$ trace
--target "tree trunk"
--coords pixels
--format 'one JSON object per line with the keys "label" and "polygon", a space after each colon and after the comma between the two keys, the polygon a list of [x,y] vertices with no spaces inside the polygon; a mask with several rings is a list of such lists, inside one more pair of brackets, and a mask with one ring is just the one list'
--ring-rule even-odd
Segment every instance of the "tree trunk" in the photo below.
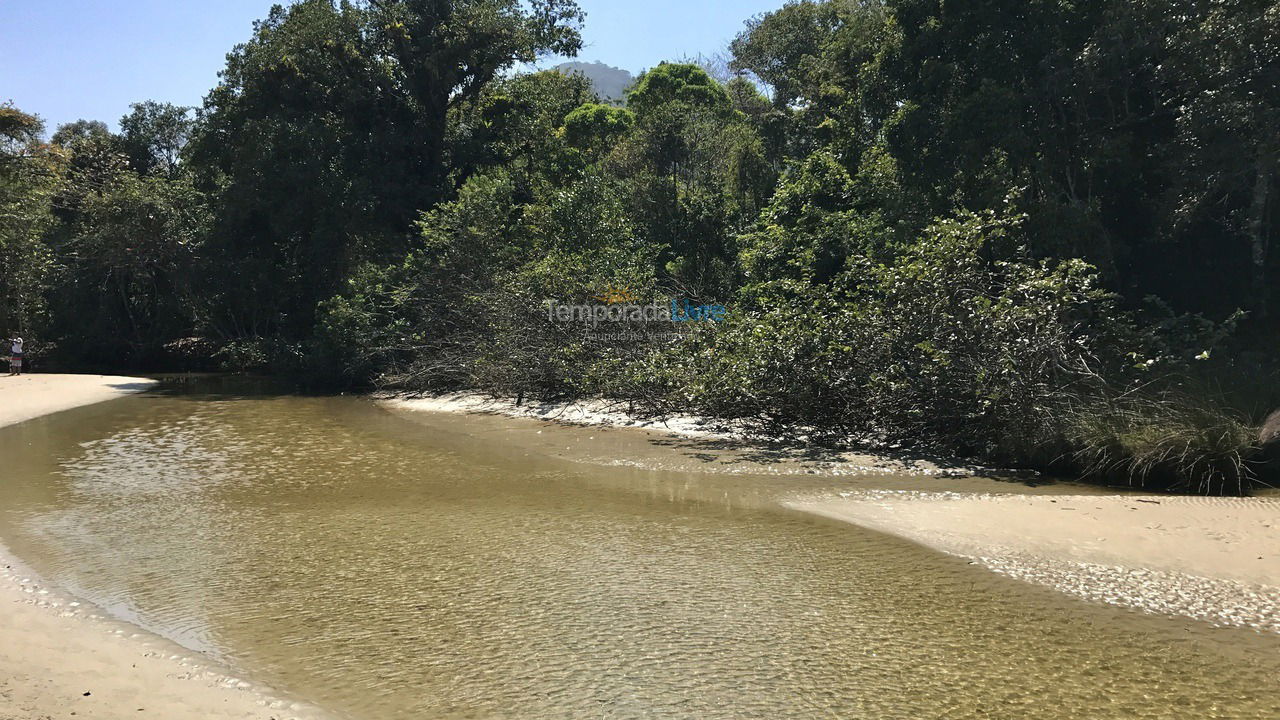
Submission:
{"label": "tree trunk", "polygon": [[1268,229],[1266,225],[1267,200],[1269,195],[1272,166],[1270,149],[1265,146],[1259,149],[1256,164],[1255,180],[1249,212],[1247,229],[1251,245],[1253,304],[1255,316],[1259,318],[1268,317],[1269,303],[1267,282],[1268,246]]}

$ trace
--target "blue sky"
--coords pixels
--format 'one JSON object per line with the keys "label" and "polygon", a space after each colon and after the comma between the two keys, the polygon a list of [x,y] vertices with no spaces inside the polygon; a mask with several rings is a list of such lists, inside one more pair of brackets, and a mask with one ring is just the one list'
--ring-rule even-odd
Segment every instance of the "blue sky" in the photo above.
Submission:
{"label": "blue sky", "polygon": [[[107,121],[113,128],[131,103],[149,99],[197,106],[208,89],[214,85],[228,50],[251,35],[253,21],[267,14],[271,0],[42,0],[38,2],[0,1],[0,46],[6,49],[0,61],[0,102],[12,100],[20,109],[43,116],[50,132],[59,124],[82,118]],[[784,0],[746,0],[731,3],[718,0],[578,0],[587,15],[581,60],[603,62],[635,72],[665,59],[717,52],[739,31],[748,17],[781,6]]]}

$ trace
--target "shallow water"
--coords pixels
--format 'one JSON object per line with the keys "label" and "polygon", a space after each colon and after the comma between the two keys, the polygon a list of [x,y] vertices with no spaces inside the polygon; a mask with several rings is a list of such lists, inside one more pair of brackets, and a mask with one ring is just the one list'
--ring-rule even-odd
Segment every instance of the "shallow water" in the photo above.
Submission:
{"label": "shallow water", "polygon": [[257,677],[354,718],[738,718],[831,717],[1268,718],[1280,715],[1280,645],[1271,637],[1076,602],[886,536],[773,509],[772,498],[834,479],[698,475],[573,464],[504,441],[493,421],[456,417],[415,424],[358,399],[257,395],[160,394],[126,399],[0,429],[0,539],[52,582],[182,644],[232,662]]}

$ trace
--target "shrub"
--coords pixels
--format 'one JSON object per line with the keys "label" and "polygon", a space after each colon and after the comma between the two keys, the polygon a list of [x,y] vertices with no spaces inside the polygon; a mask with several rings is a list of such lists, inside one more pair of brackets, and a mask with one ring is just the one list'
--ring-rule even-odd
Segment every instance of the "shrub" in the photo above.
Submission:
{"label": "shrub", "polygon": [[1067,390],[1084,378],[1078,371],[1098,364],[1097,338],[1118,336],[1114,298],[1099,286],[1091,268],[1080,261],[990,260],[992,244],[1004,242],[1020,219],[987,213],[936,223],[897,259],[880,265],[862,256],[852,256],[830,288],[797,281],[776,281],[755,286],[742,297],[747,308],[715,334],[696,338],[682,351],[695,366],[681,392],[707,412],[744,416],[766,412],[788,420],[891,440],[930,441],[960,452],[1008,462],[1035,457],[1054,444],[1056,411]]}

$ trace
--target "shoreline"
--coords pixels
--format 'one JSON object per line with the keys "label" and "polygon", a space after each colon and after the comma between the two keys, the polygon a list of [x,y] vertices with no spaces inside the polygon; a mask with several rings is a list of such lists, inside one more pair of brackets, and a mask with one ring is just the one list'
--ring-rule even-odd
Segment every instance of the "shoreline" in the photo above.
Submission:
{"label": "shoreline", "polygon": [[[0,646],[0,718],[7,720],[43,720],[73,716],[94,719],[159,717],[178,720],[240,720],[320,717],[317,710],[245,681],[230,670],[166,639],[108,615],[91,604],[50,587],[0,543],[0,635],[6,639]],[[0,378],[0,427],[7,427],[61,411],[102,402],[147,390],[157,383],[149,379],[116,376],[31,374]]]}
{"label": "shoreline", "polygon": [[[675,462],[668,456],[656,469],[697,472],[843,476],[881,475],[961,478],[997,473],[995,469],[968,464],[952,459],[907,452],[875,451],[857,449],[833,450],[810,444],[804,436],[789,438],[751,436],[742,425],[689,415],[645,418],[628,414],[624,403],[596,400],[544,402],[528,401],[520,405],[510,398],[497,398],[480,393],[462,391],[429,396],[377,393],[372,396],[380,406],[412,416],[416,412],[455,413],[498,416],[554,423],[561,426],[602,429],[663,437],[677,442],[666,443],[677,451],[668,455],[698,456],[699,463]],[[637,464],[582,455],[576,459],[593,464]]]}
{"label": "shoreline", "polygon": [[[476,425],[514,447],[584,463],[619,464],[619,456],[641,468],[675,472],[767,474],[783,485],[769,504],[807,517],[855,525],[966,559],[990,571],[1095,602],[1272,634],[1280,633],[1280,497],[1241,499],[1157,495],[1060,484],[1015,486],[982,476],[979,469],[931,459],[855,452],[806,452],[801,438],[780,449],[694,417],[658,421],[632,418],[606,402],[521,405],[476,394],[456,393],[433,398],[380,397],[377,404],[399,413],[444,417],[459,413],[494,417]],[[228,668],[47,586],[0,544],[0,630],[7,642],[0,650],[0,719],[43,720],[75,713],[77,718],[323,718],[321,710],[245,681]],[[0,427],[148,389],[153,381],[122,377],[35,375],[0,383]]]}
{"label": "shoreline", "polygon": [[[766,441],[753,441],[702,418],[685,417],[657,420],[629,417],[618,405],[601,402],[524,403],[458,391],[433,397],[378,396],[378,404],[400,413],[464,413],[534,420],[613,432],[611,447],[618,447],[620,435],[649,435],[647,444],[636,439],[620,446],[628,450],[645,445],[650,469],[684,472],[743,472],[805,479],[774,503],[788,510],[889,534],[943,553],[959,556],[992,571],[1083,599],[1153,613],[1280,634],[1280,497],[1216,498],[1170,495],[1067,483],[1017,486],[987,478],[991,471],[946,461],[857,452],[835,453],[804,452],[802,441],[786,452],[771,452]],[[539,440],[545,451],[577,462],[609,465],[617,463],[592,452]],[[805,487],[817,480],[825,487]]]}
{"label": "shoreline", "polygon": [[939,493],[888,490],[848,492],[787,500],[782,505],[793,510],[890,534],[944,553],[964,558],[993,572],[1052,589],[1082,599],[1156,614],[1183,616],[1218,626],[1246,628],[1280,635],[1280,498],[1215,498],[1163,495],[1022,495]]}

